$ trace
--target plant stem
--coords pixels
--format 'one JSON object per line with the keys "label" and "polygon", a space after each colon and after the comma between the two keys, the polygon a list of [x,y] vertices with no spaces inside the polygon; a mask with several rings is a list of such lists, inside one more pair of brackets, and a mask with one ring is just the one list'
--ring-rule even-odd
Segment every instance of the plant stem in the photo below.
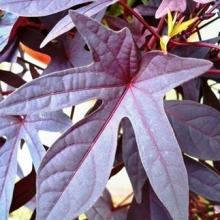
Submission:
{"label": "plant stem", "polygon": [[191,46],[206,47],[211,49],[214,48],[220,51],[220,46],[215,45],[213,44],[202,42],[184,42],[178,41],[171,39],[170,42],[171,42],[175,45],[182,46]]}
{"label": "plant stem", "polygon": [[220,70],[216,69],[211,69],[209,70],[205,73],[212,74],[220,74]]}
{"label": "plant stem", "polygon": [[206,12],[208,13],[210,13],[213,12],[219,5],[220,7],[220,1],[219,1],[217,2],[216,2],[214,6],[210,9]]}
{"label": "plant stem", "polygon": [[160,38],[160,36],[148,23],[137,13],[128,5],[122,0],[118,0],[118,3],[122,5],[123,6],[135,16],[145,27],[147,29],[159,40]]}
{"label": "plant stem", "polygon": [[[154,46],[157,40],[157,38],[153,35],[149,41],[147,45],[148,49],[150,49],[151,50]],[[161,33],[162,30],[165,22],[165,17],[162,17],[160,20],[160,21],[157,27],[157,32],[158,34]]]}

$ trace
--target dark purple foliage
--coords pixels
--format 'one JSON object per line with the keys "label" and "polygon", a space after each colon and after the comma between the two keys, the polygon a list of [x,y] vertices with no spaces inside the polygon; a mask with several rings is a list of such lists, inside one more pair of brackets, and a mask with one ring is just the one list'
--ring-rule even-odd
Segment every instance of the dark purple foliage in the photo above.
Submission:
{"label": "dark purple foliage", "polygon": [[[0,207],[1,219],[6,220],[11,212],[24,205],[35,209],[30,219],[43,220],[63,219],[65,220],[78,219],[83,212],[89,220],[161,220],[214,219],[220,216],[214,213],[214,206],[220,202],[220,178],[218,174],[220,157],[220,106],[218,98],[209,84],[209,79],[220,82],[218,37],[212,35],[209,40],[192,43],[187,43],[187,38],[198,29],[200,22],[211,16],[212,11],[220,5],[218,1],[195,0],[193,3],[186,0],[150,0],[145,4],[137,0],[130,5],[128,1],[118,0],[70,0],[54,1],[50,0],[22,1],[14,0],[0,3],[0,24],[1,28],[0,45],[0,62],[18,63],[22,69],[19,73],[4,69],[4,65],[0,65],[0,81],[6,83],[0,85]],[[124,166],[133,187],[133,199],[127,204],[113,204],[110,192],[105,188],[108,180],[119,172]],[[166,17],[169,9],[174,17],[177,11],[177,22],[183,22],[195,17],[199,19],[189,27],[185,27],[169,39],[166,52],[160,44],[162,34],[170,35],[167,30],[175,32],[176,26],[172,27],[172,22],[168,24]],[[50,60],[44,69],[25,59],[18,43],[21,43],[34,51],[49,56]],[[17,158],[19,148],[23,149],[25,143],[30,151],[33,167],[31,173],[25,176]],[[89,100],[97,100],[82,120],[72,124],[75,106]],[[39,135],[40,130],[62,133],[51,146],[44,145]],[[173,88],[184,100],[166,101],[167,93]],[[62,111],[67,107],[72,108],[69,116]],[[16,174],[22,179],[15,184]]]}

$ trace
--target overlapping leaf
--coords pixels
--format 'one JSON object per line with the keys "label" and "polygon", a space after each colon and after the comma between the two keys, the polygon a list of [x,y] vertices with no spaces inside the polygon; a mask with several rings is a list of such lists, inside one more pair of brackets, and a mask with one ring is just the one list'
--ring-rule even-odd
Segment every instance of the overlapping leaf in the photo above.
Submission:
{"label": "overlapping leaf", "polygon": [[1,1],[0,3],[0,7],[2,10],[9,11],[15,14],[17,14],[21,16],[43,16],[51,14],[68,9],[76,5],[82,4],[84,3],[91,2],[91,0],[61,0],[63,1],[57,0],[37,0],[33,1],[25,0],[22,1],[18,0],[8,0],[6,1]]}
{"label": "overlapping leaf", "polygon": [[[122,118],[128,117],[133,126],[142,163],[151,184],[156,194],[170,213],[173,219],[184,220],[188,217],[188,185],[187,176],[182,157],[181,152],[163,108],[163,97],[170,89],[205,72],[212,66],[211,62],[189,58],[180,58],[170,54],[166,56],[161,52],[149,52],[140,57],[131,35],[127,28],[115,33],[107,29],[99,23],[75,12],[71,12],[71,16],[79,31],[85,39],[92,53],[94,62],[88,66],[57,72],[37,79],[20,88],[0,104],[0,114],[27,114],[55,110],[91,99],[103,99],[103,105],[94,113],[75,125],[59,138],[49,150],[40,165],[38,177],[38,192],[37,219],[73,218],[90,208],[98,198],[103,190],[108,179],[114,159],[117,137],[117,128]],[[73,204],[68,202],[72,200]]]}
{"label": "overlapping leaf", "polygon": [[135,138],[134,132],[131,124],[129,120],[130,119],[125,118],[122,120],[123,132],[123,158],[125,166],[133,188],[135,198],[138,204],[139,203],[141,202],[142,193],[142,189],[145,182],[146,182],[147,176],[142,164],[138,150],[137,144]]}
{"label": "overlapping leaf", "polygon": [[199,195],[200,195],[210,200],[219,202],[220,200],[220,179],[219,175],[204,165],[190,158],[185,156],[184,159],[189,177],[189,185],[190,189]]}
{"label": "overlapping leaf", "polygon": [[151,186],[147,180],[146,182],[142,188],[142,200],[140,204],[137,203],[135,199],[133,199],[133,200],[130,207],[128,211],[128,215],[127,219],[132,220],[157,220],[161,219],[165,220],[169,220],[173,219],[171,217],[163,205],[154,192]]}
{"label": "overlapping leaf", "polygon": [[[150,32],[147,30],[143,31],[144,26],[134,17],[133,16],[133,21],[131,24],[117,17],[111,16],[105,16],[105,20],[108,24],[108,28],[109,27],[114,30],[119,30],[125,27],[127,27],[131,32],[135,40],[138,47],[142,47],[146,40],[145,39],[147,35],[150,35]],[[137,10],[135,8],[134,11],[139,14]]]}
{"label": "overlapping leaf", "polygon": [[[73,23],[71,18],[69,14],[68,14],[58,22],[55,26],[50,32],[44,40],[41,45],[42,47],[44,46],[53,39],[70,30],[75,27],[74,23]],[[118,0],[95,0],[94,2],[77,10],[76,11],[89,17],[93,17],[108,6],[116,2]]]}
{"label": "overlapping leaf", "polygon": [[3,62],[15,62],[17,58],[18,48],[18,40],[16,36],[11,40],[10,40],[0,53],[0,63]]}
{"label": "overlapping leaf", "polygon": [[70,119],[61,112],[56,112],[52,113],[49,113],[38,115],[27,116],[23,118],[16,116],[6,116],[0,117],[1,122],[0,125],[0,136],[4,136],[7,140],[5,144],[0,148],[0,177],[1,175],[0,184],[0,204],[5,204],[0,206],[1,219],[8,219],[8,214],[10,206],[13,190],[16,172],[17,172],[17,152],[19,145],[20,140],[24,139],[29,147],[35,168],[37,170],[42,159],[45,154],[45,150],[38,136],[37,132],[38,130],[61,131],[67,129],[71,124]]}
{"label": "overlapping leaf", "polygon": [[175,132],[175,134],[182,151],[194,157],[206,160],[220,160],[220,136],[219,132],[220,126],[220,113],[214,109],[204,105],[191,101],[168,101],[164,103],[166,112]]}
{"label": "overlapping leaf", "polygon": [[88,219],[99,220],[114,220],[113,216],[113,212],[111,210],[113,206],[110,193],[109,192],[106,188],[100,197],[90,209],[85,213]]}

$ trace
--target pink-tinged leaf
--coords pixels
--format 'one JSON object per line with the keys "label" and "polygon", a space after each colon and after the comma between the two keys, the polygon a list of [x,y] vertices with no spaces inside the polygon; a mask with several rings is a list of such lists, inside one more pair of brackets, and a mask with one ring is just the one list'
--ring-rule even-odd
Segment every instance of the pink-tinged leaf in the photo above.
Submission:
{"label": "pink-tinged leaf", "polygon": [[[41,47],[44,47],[47,43],[64,33],[65,33],[75,27],[75,24],[73,23],[71,18],[69,14],[68,14],[56,24],[54,28],[52,29],[44,40],[41,45]],[[118,0],[97,0],[92,3],[77,10],[76,11],[81,14],[83,14],[89,17],[93,17],[95,19],[99,20],[99,18],[101,19],[98,13],[109,6],[109,5],[113,4]]]}
{"label": "pink-tinged leaf", "polygon": [[97,220],[114,220],[112,211],[111,210],[113,205],[111,199],[110,193],[106,190],[105,189],[103,193],[100,197],[90,209],[85,213],[88,219]]}
{"label": "pink-tinged leaf", "polygon": [[202,196],[212,201],[220,202],[220,178],[218,174],[213,171],[203,164],[202,164],[197,161],[193,160],[193,159],[186,156],[184,158],[189,180],[189,184],[190,190],[191,190],[197,194]]}
{"label": "pink-tinged leaf", "polygon": [[194,157],[206,160],[219,160],[220,156],[220,136],[219,132],[220,126],[220,113],[214,109],[208,106],[204,105],[191,101],[165,101],[165,110],[169,118],[175,133],[178,142],[180,146],[182,151]]}
{"label": "pink-tinged leaf", "polygon": [[[6,45],[9,39],[9,37],[11,33],[11,31],[14,25],[18,18],[18,16],[16,16],[16,15],[9,12],[2,12],[4,13],[3,17],[0,18],[0,25],[1,29],[0,36],[0,51],[2,51],[2,50]],[[2,10],[1,6],[0,7]]]}
{"label": "pink-tinged leaf", "polygon": [[[29,114],[55,110],[74,105],[80,102],[92,99],[99,99],[104,101],[97,111],[69,130],[49,149],[40,166],[38,176],[38,198],[37,219],[53,218],[73,218],[89,209],[99,197],[107,182],[113,162],[117,139],[117,128],[122,118],[129,117],[134,130],[141,160],[150,182],[156,194],[170,213],[174,220],[186,220],[188,213],[188,184],[187,175],[183,161],[181,152],[172,129],[164,111],[163,102],[164,95],[171,89],[187,81],[200,75],[209,69],[213,65],[209,61],[190,58],[182,58],[169,54],[165,55],[159,51],[145,53],[141,58],[131,34],[127,28],[117,32],[111,31],[94,20],[72,11],[71,16],[78,30],[86,41],[92,54],[94,62],[89,66],[71,69],[43,76],[19,88],[5,100],[0,103],[0,114]],[[75,201],[73,205],[68,204],[70,200]],[[85,179],[85,173],[90,175]]]}
{"label": "pink-tinged leaf", "polygon": [[123,134],[123,158],[125,166],[133,188],[135,198],[138,204],[139,203],[141,202],[141,195],[143,186],[146,181],[147,177],[147,176],[142,164],[138,150],[137,144],[135,138],[134,132],[131,124],[129,120],[130,119],[125,118],[122,120]]}
{"label": "pink-tinged leaf", "polygon": [[175,11],[184,12],[186,8],[186,0],[163,0],[156,12],[155,16],[156,18],[160,18],[164,16],[168,13],[168,10],[173,11]]}
{"label": "pink-tinged leaf", "polygon": [[204,4],[215,1],[213,0],[193,0],[198,3]]}
{"label": "pink-tinged leaf", "polygon": [[135,199],[133,199],[133,200],[128,211],[128,214],[127,219],[132,220],[161,220],[169,220],[173,219],[171,217],[163,205],[154,192],[148,181],[146,181],[146,182],[142,188],[142,199],[140,204],[137,203]]}
{"label": "pink-tinged leaf", "polygon": [[15,14],[17,14],[21,16],[32,16],[30,17],[37,16],[43,16],[51,14],[68,9],[76,5],[82,4],[87,2],[91,2],[91,0],[61,0],[63,1],[57,0],[38,0],[32,1],[26,0],[20,1],[22,0],[9,0],[5,1],[1,1],[0,3],[0,7],[2,10],[9,11]]}

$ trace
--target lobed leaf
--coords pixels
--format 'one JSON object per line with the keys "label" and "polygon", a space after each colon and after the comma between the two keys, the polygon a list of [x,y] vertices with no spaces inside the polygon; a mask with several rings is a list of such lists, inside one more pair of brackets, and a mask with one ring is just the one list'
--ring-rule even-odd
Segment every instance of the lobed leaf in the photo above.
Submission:
{"label": "lobed leaf", "polygon": [[[171,89],[202,74],[212,66],[211,62],[190,58],[182,58],[169,54],[165,55],[161,52],[157,51],[146,53],[141,56],[127,27],[118,32],[111,31],[92,19],[72,11],[71,16],[78,30],[86,41],[92,54],[94,62],[88,66],[57,72],[39,78],[19,88],[5,100],[0,103],[0,114],[28,114],[52,111],[76,104],[91,99],[98,99],[103,100],[102,106],[91,115],[75,125],[59,138],[49,150],[39,167],[37,189],[38,193],[37,210],[37,219],[73,218],[89,209],[99,197],[107,182],[113,163],[117,139],[117,128],[122,118],[128,117],[133,127],[142,163],[154,191],[167,209],[174,220],[186,220],[188,215],[188,184],[187,175],[184,165],[181,152],[163,108],[163,97]],[[75,205],[69,204],[70,199]]]}

